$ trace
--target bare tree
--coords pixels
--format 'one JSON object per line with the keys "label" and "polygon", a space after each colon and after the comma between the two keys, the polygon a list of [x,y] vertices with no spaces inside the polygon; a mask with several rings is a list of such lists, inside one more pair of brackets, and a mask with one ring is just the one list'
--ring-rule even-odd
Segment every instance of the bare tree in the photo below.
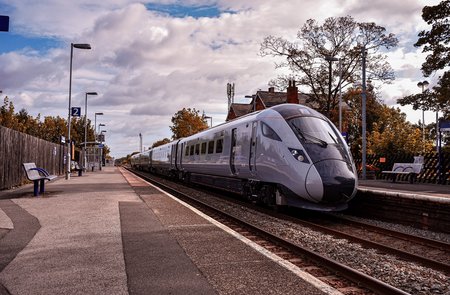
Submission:
{"label": "bare tree", "polygon": [[[261,44],[260,52],[261,56],[281,57],[283,61],[276,64],[276,68],[288,68],[292,74],[280,76],[268,83],[281,89],[285,88],[289,79],[295,79],[299,86],[307,89],[305,93],[310,96],[310,102],[316,102],[318,110],[327,114],[338,105],[339,86],[345,87],[354,82],[360,80],[361,60],[363,49],[367,52],[366,67],[369,79],[382,81],[384,83],[389,83],[395,78],[392,68],[386,60],[386,56],[379,50],[384,47],[388,49],[397,45],[398,41],[394,34],[386,34],[384,28],[373,23],[358,23],[350,16],[345,17],[327,18],[323,24],[319,25],[316,20],[310,18],[297,34],[297,42],[292,42],[282,37],[267,36]],[[332,68],[331,92],[329,88],[330,64],[333,57],[339,59]]]}

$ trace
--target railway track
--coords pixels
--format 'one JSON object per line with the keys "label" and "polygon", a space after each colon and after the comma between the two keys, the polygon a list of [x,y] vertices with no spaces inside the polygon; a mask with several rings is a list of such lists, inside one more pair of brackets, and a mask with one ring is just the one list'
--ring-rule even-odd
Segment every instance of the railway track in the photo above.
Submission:
{"label": "railway track", "polygon": [[395,231],[361,222],[348,219],[344,217],[327,214],[323,214],[318,217],[309,218],[309,221],[302,220],[303,224],[310,226],[327,233],[344,238],[348,240],[362,244],[365,247],[370,247],[402,258],[445,273],[450,276],[450,244],[443,242],[426,238]]}
{"label": "railway track", "polygon": [[306,247],[297,244],[279,235],[277,235],[263,228],[245,221],[244,219],[225,212],[206,202],[201,201],[168,185],[158,182],[153,178],[149,178],[148,175],[131,171],[150,182],[160,187],[219,221],[273,253],[297,266],[345,294],[409,294],[377,279],[311,250]]}

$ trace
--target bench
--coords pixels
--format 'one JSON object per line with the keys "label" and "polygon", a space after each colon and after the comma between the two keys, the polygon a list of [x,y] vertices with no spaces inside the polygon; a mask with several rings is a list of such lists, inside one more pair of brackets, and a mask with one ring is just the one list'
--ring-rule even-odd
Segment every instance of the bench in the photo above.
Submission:
{"label": "bench", "polygon": [[412,183],[414,182],[417,176],[421,172],[423,165],[422,163],[394,163],[393,167],[391,171],[383,171],[380,173],[384,174],[388,174],[387,180],[388,179],[389,181],[390,177],[394,183],[395,182],[397,177],[397,175],[405,175],[409,178],[409,182]]}
{"label": "bench", "polygon": [[[23,163],[23,167],[26,173],[27,178],[34,183],[34,196],[38,196],[40,192],[41,193],[45,192],[44,184],[46,180],[50,181],[58,177],[55,175],[50,175],[46,170],[42,168],[36,167],[35,163]],[[40,190],[39,187],[39,183],[40,185]]]}
{"label": "bench", "polygon": [[77,163],[79,162],[72,162],[72,166],[71,170],[73,171],[77,171],[78,172],[78,176],[82,176],[82,171],[83,173],[84,168]]}

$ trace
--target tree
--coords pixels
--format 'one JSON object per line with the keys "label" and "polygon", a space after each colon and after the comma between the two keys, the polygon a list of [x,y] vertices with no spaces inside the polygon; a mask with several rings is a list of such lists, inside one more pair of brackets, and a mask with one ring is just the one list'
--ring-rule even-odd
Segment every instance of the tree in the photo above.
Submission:
{"label": "tree", "polygon": [[[393,71],[386,59],[385,55],[377,52],[383,47],[388,49],[397,45],[398,41],[394,34],[386,34],[384,28],[373,23],[356,23],[351,16],[332,18],[327,18],[322,26],[310,18],[297,34],[298,42],[291,42],[281,37],[267,36],[261,44],[260,55],[265,56],[281,57],[285,60],[275,66],[279,68],[287,68],[292,72],[291,76],[280,76],[276,79],[271,81],[270,84],[279,88],[285,88],[288,80],[294,78],[299,86],[307,89],[311,101],[318,105],[317,110],[329,116],[333,109],[338,106],[338,100],[339,84],[344,88],[352,84],[360,79],[360,64],[363,47],[367,53],[367,66],[368,78],[388,83],[394,79]],[[341,76],[339,66],[332,67],[332,86],[330,92],[328,88],[330,61],[325,60],[329,57],[339,58],[342,71]]]}
{"label": "tree", "polygon": [[435,6],[425,6],[422,11],[422,17],[425,22],[432,26],[430,31],[421,31],[418,36],[419,38],[415,45],[417,47],[424,46],[423,52],[432,52],[426,57],[426,61],[422,65],[422,70],[426,77],[435,71],[446,68],[450,63],[450,18],[450,0],[445,0]]}
{"label": "tree", "polygon": [[422,131],[418,126],[414,126],[406,120],[406,115],[398,109],[384,105],[382,105],[379,115],[379,119],[373,123],[373,129],[368,135],[368,149],[370,153],[385,155],[398,154],[407,154],[411,153],[415,154],[419,154],[433,150],[432,141],[429,140],[423,143],[422,138]]}
{"label": "tree", "polygon": [[159,140],[153,143],[152,148],[163,145],[170,142],[170,139],[166,138],[165,138],[161,140]]}
{"label": "tree", "polygon": [[14,106],[13,102],[9,100],[7,96],[4,99],[4,103],[2,107],[0,109],[0,125],[11,129],[15,129],[16,130],[18,126],[17,118],[15,117]]}
{"label": "tree", "polygon": [[208,128],[208,125],[205,118],[199,115],[199,111],[195,109],[189,109],[184,108],[173,115],[171,121],[173,124],[170,128],[173,134],[172,137],[173,140],[192,135],[204,130]]}

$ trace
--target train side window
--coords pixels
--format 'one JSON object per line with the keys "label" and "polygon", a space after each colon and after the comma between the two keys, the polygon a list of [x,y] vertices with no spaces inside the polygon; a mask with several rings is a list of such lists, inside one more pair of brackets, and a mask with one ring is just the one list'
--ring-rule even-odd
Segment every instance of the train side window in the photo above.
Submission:
{"label": "train side window", "polygon": [[216,153],[222,153],[223,149],[223,139],[218,139],[216,143]]}
{"label": "train side window", "polygon": [[195,155],[199,155],[200,153],[200,144],[196,144],[195,147]]}
{"label": "train side window", "polygon": [[194,155],[194,145],[191,145],[190,148],[190,154],[191,156]]}
{"label": "train side window", "polygon": [[262,122],[261,126],[262,130],[262,134],[266,137],[273,139],[273,140],[282,141],[281,139],[273,129],[269,126],[263,122]]}
{"label": "train side window", "polygon": [[208,154],[213,154],[214,152],[214,141],[209,141],[208,144]]}
{"label": "train side window", "polygon": [[186,146],[185,149],[185,156],[189,156],[189,146]]}
{"label": "train side window", "polygon": [[206,152],[207,142],[203,142],[201,145],[201,154],[206,154]]}

